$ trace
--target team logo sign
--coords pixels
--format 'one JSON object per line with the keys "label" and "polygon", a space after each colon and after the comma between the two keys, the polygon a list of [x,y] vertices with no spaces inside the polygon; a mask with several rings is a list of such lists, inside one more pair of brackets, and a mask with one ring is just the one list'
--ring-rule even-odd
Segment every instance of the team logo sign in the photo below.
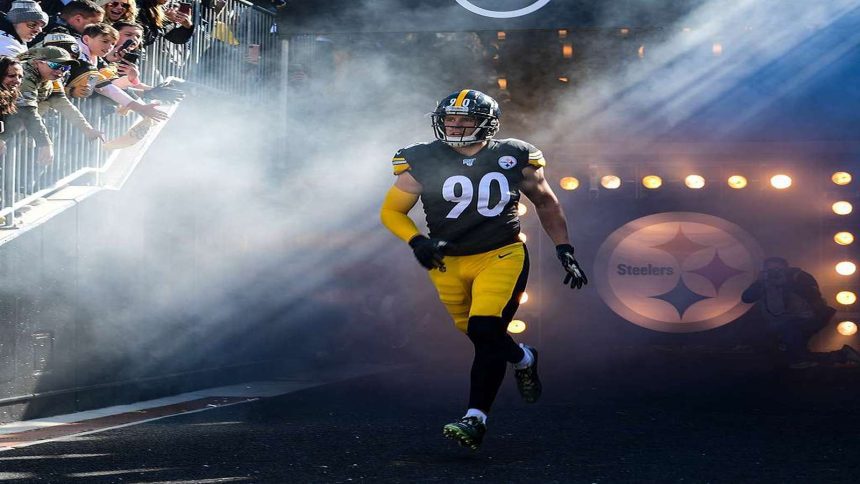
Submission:
{"label": "team logo sign", "polygon": [[644,217],[633,221],[616,230],[601,246],[596,259],[594,272],[599,294],[612,310],[630,322],[656,331],[678,333],[702,331],[719,327],[738,318],[752,306],[740,301],[741,294],[756,278],[762,257],[760,248],[755,240],[738,226],[718,217],[688,212],[671,212]]}
{"label": "team logo sign", "polygon": [[467,0],[456,0],[459,5],[476,14],[487,17],[496,18],[512,18],[527,15],[536,11],[548,4],[551,0],[537,0],[521,8],[509,10],[491,10],[480,7],[476,5],[471,1]]}
{"label": "team logo sign", "polygon": [[499,158],[498,163],[500,167],[507,170],[513,168],[517,163],[516,157],[506,155]]}

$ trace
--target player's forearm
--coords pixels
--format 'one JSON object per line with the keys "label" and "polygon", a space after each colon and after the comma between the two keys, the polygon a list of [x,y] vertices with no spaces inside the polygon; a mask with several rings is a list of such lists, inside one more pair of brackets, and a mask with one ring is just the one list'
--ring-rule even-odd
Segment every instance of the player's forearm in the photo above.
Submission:
{"label": "player's forearm", "polygon": [[555,245],[565,244],[569,244],[568,228],[564,214],[559,203],[555,200],[547,200],[542,203],[538,203],[535,208],[543,228]]}
{"label": "player's forearm", "polygon": [[420,234],[420,232],[412,219],[407,215],[418,199],[418,195],[406,192],[395,187],[391,187],[386,196],[380,211],[380,219],[383,225],[398,237],[408,243],[411,239]]}

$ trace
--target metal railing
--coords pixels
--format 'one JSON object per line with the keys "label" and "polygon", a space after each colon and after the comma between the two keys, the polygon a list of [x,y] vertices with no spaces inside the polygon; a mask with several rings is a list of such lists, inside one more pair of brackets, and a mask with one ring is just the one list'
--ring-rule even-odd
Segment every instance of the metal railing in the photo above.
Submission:
{"label": "metal railing", "polygon": [[[181,45],[170,43],[161,38],[147,48],[139,64],[141,82],[154,86],[173,78],[181,79],[180,88],[187,91],[196,89],[215,90],[232,97],[241,96],[250,103],[264,106],[270,94],[260,84],[276,81],[279,76],[280,48],[274,14],[242,0],[194,0],[194,35],[188,43]],[[99,171],[109,164],[116,151],[103,150],[99,142],[87,140],[81,132],[55,112],[46,114],[44,120],[54,147],[54,161],[44,167],[37,163],[35,143],[27,133],[21,132],[8,138],[0,179],[2,194],[0,228],[15,228],[16,211],[79,179],[85,175]],[[140,118],[136,113],[116,114],[116,105],[101,95],[94,94],[89,98],[72,100],[87,120],[110,140],[125,135]]]}

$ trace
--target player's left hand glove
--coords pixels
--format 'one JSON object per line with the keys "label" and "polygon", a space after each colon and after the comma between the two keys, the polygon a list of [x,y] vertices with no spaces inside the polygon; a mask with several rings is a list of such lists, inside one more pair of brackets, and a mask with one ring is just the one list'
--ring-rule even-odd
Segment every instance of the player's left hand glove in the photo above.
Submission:
{"label": "player's left hand glove", "polygon": [[409,243],[413,250],[415,256],[423,267],[429,270],[438,269],[442,272],[445,272],[445,265],[443,261],[444,255],[443,251],[447,244],[447,242],[437,239],[432,239],[422,235],[419,235],[412,238]]}
{"label": "player's left hand glove", "polygon": [[574,249],[572,245],[568,244],[561,244],[556,247],[557,255],[567,273],[563,282],[566,286],[569,284],[571,288],[579,289],[588,282],[587,278],[574,256]]}
{"label": "player's left hand glove", "polygon": [[167,104],[172,104],[182,100],[186,96],[183,91],[172,86],[167,83],[163,83],[144,93],[144,97],[148,99],[161,101]]}

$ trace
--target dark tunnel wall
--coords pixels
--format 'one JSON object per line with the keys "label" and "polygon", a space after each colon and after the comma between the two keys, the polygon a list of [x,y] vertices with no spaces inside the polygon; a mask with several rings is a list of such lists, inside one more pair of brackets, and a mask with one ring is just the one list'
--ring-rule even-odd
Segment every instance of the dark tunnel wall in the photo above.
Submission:
{"label": "dark tunnel wall", "polygon": [[[836,170],[857,168],[849,156],[820,156],[798,163],[799,153],[770,164],[732,163],[705,156],[689,157],[697,161],[681,165],[640,161],[651,157],[634,156],[618,165],[563,164],[548,171],[554,184],[563,176],[576,176],[584,183],[575,191],[556,190],[569,218],[574,242],[591,275],[592,283],[586,291],[574,294],[555,280],[561,276],[550,247],[541,247],[544,256],[534,262],[544,271],[535,300],[540,302],[541,339],[592,354],[593,358],[610,357],[605,348],[643,348],[652,345],[696,345],[725,350],[738,346],[764,346],[766,338],[758,306],[711,327],[689,329],[667,327],[661,330],[650,324],[634,324],[613,311],[600,284],[618,284],[619,267],[601,264],[601,251],[613,248],[610,238],[620,228],[637,219],[663,217],[672,221],[668,231],[649,245],[665,251],[686,250],[690,254],[676,259],[654,251],[639,251],[630,259],[634,265],[672,268],[690,288],[706,296],[733,297],[739,304],[739,293],[730,296],[732,283],[741,291],[758,275],[762,257],[783,256],[792,264],[809,272],[817,279],[826,302],[840,312],[813,343],[813,350],[830,350],[857,343],[857,338],[838,335],[834,329],[839,320],[856,320],[856,309],[835,302],[836,292],[847,289],[858,291],[856,276],[838,276],[833,268],[840,260],[856,260],[857,248],[839,246],[832,241],[834,233],[857,227],[857,215],[839,216],[831,212],[831,204],[838,200],[857,200],[856,188],[834,186],[829,177]],[[709,243],[707,232],[690,232],[691,248],[664,247],[673,242],[678,213],[691,214],[689,219],[711,224],[710,217],[735,226],[752,239],[750,252],[755,264],[747,265],[727,251],[725,241]],[[636,298],[630,291],[640,290],[651,296],[666,291],[651,289],[676,280],[653,271],[639,277],[652,282],[619,289],[615,293],[629,301]],[[534,217],[527,214],[524,229],[533,245],[548,243]],[[599,186],[593,177],[616,173],[624,181],[618,190],[609,190]],[[769,177],[778,173],[790,174],[794,184],[784,192],[770,187]],[[693,190],[683,185],[685,175],[698,172],[708,180],[703,189]],[[750,183],[743,190],[730,189],[725,180],[732,174],[745,174]],[[641,180],[644,175],[661,175],[664,185],[654,191],[642,188]],[[661,305],[675,305],[682,313],[685,307],[701,308],[698,295],[686,303],[676,303],[670,294]],[[722,251],[721,261],[712,259]]]}

